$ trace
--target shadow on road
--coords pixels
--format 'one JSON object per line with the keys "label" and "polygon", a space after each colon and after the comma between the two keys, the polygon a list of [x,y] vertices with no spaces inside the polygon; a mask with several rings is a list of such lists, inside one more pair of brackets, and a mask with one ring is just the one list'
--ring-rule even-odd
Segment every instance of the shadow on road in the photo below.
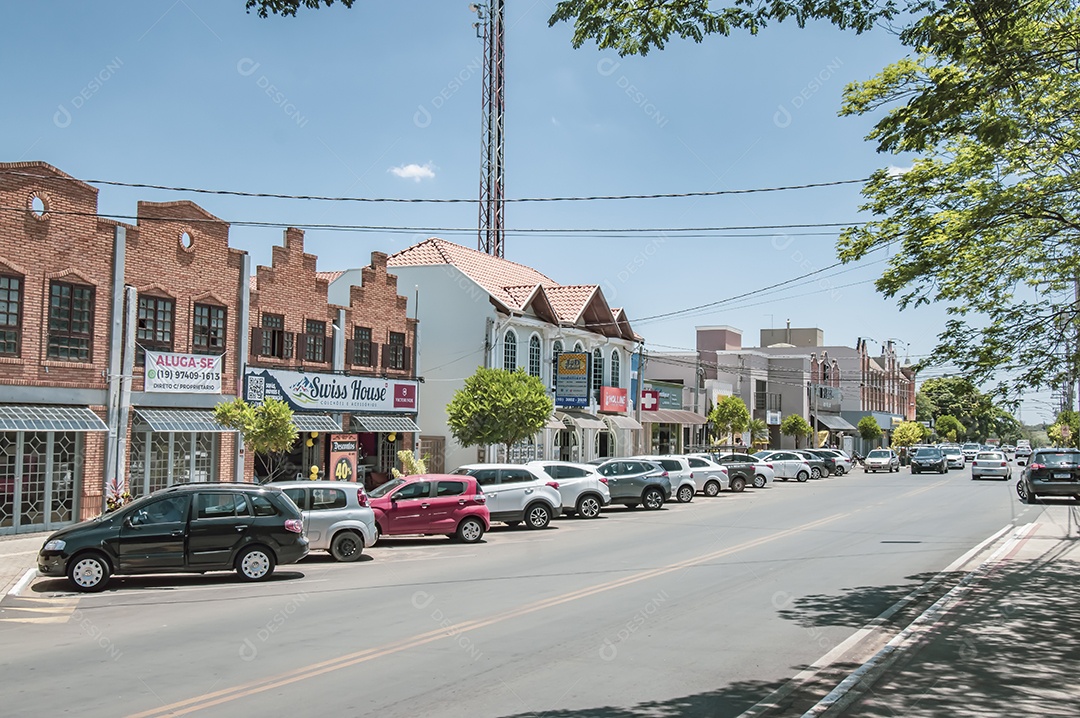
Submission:
{"label": "shadow on road", "polygon": [[578,709],[556,709],[507,715],[502,718],[638,718],[735,718],[780,686],[779,682],[770,683],[761,681],[739,681],[713,691],[659,701],[642,702],[629,707],[607,706]]}

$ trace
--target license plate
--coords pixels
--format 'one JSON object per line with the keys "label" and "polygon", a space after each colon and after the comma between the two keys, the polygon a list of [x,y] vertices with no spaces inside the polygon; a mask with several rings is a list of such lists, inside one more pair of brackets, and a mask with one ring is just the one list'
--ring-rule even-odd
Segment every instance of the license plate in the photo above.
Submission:
{"label": "license plate", "polygon": [[1053,479],[1066,479],[1066,480],[1071,478],[1071,474],[1068,472],[1053,472]]}

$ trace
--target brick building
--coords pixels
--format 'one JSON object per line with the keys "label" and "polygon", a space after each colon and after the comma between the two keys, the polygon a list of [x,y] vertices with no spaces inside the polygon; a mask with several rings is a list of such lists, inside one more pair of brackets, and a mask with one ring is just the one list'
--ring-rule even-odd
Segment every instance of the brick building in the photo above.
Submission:
{"label": "brick building", "polygon": [[372,264],[359,272],[359,284],[347,285],[339,304],[328,303],[328,284],[343,273],[318,273],[315,256],[304,252],[303,233],[293,228],[285,231],[283,246],[274,247],[271,267],[259,266],[251,283],[251,340],[244,395],[252,402],[269,395],[286,400],[294,409],[294,421],[303,438],[281,467],[257,464],[247,467],[247,476],[276,470],[279,474],[307,476],[312,465],[325,474],[329,469],[331,441],[356,441],[362,458],[361,465],[376,483],[384,480],[396,462],[396,450],[412,448],[415,431],[417,383],[413,378],[416,321],[406,317],[406,298],[397,294],[397,278],[387,274],[386,254],[372,253]]}
{"label": "brick building", "polygon": [[[0,534],[48,530],[101,513],[107,494],[127,488],[136,496],[179,482],[252,478],[259,462],[245,458],[235,434],[213,421],[213,406],[242,394],[252,400],[274,394],[293,400],[294,422],[302,433],[289,459],[298,467],[318,466],[325,474],[332,457],[328,431],[364,447],[374,470],[389,471],[398,448],[411,448],[411,435],[393,436],[393,419],[415,427],[417,384],[413,379],[416,321],[406,318],[406,299],[396,294],[396,279],[386,273],[386,255],[375,252],[342,306],[327,303],[328,278],[316,272],[316,257],[304,253],[302,231],[286,229],[284,246],[274,247],[272,264],[251,275],[248,254],[229,247],[229,225],[191,202],[139,202],[135,225],[98,218],[97,190],[43,162],[0,163]],[[347,394],[343,401],[328,396],[336,387]]]}

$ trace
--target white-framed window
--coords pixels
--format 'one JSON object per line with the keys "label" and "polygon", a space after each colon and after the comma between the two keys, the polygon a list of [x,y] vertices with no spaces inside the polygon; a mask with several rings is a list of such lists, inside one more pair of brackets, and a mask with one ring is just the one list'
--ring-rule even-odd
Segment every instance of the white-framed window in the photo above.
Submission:
{"label": "white-framed window", "polygon": [[619,353],[617,349],[613,349],[611,353],[610,362],[610,386],[618,388],[620,385],[621,362]]}
{"label": "white-framed window", "polygon": [[541,377],[542,354],[540,338],[535,334],[530,337],[529,346],[529,350],[528,373],[532,376]]}
{"label": "white-framed window", "polygon": [[596,348],[593,352],[593,365],[592,388],[594,393],[599,394],[600,387],[603,385],[604,359],[602,349]]}
{"label": "white-framed window", "polygon": [[504,347],[503,368],[512,371],[516,370],[517,366],[517,336],[513,330],[508,330],[504,336]]}

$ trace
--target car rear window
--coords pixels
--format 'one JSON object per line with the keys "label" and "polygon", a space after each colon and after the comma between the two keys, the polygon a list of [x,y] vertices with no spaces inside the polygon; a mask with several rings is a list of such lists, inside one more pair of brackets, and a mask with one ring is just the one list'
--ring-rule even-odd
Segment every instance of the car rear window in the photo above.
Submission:
{"label": "car rear window", "polygon": [[311,492],[311,510],[315,511],[345,508],[347,504],[346,496],[344,490],[325,488],[314,488]]}
{"label": "car rear window", "polygon": [[502,469],[500,481],[502,484],[511,483],[518,483],[535,481],[536,477],[530,472],[524,469]]}
{"label": "car rear window", "polygon": [[272,503],[268,497],[259,495],[251,495],[251,500],[253,508],[253,512],[256,517],[276,516],[279,512],[276,506]]}
{"label": "car rear window", "polygon": [[689,465],[693,468],[704,468],[709,466],[704,460],[693,457],[688,458]]}
{"label": "car rear window", "polygon": [[250,516],[246,497],[240,493],[201,493],[198,498],[197,507],[197,518],[202,519],[241,516]]}
{"label": "car rear window", "polygon": [[680,462],[676,460],[672,459],[660,459],[657,463],[664,467],[667,471],[680,471],[682,468]]}
{"label": "car rear window", "polygon": [[991,461],[1000,461],[1004,460],[1004,456],[1002,454],[995,452],[983,452],[976,455],[976,460]]}
{"label": "car rear window", "polygon": [[1060,452],[1040,452],[1032,463],[1040,463],[1049,466],[1062,466],[1080,463],[1080,452],[1074,452],[1062,451]]}

